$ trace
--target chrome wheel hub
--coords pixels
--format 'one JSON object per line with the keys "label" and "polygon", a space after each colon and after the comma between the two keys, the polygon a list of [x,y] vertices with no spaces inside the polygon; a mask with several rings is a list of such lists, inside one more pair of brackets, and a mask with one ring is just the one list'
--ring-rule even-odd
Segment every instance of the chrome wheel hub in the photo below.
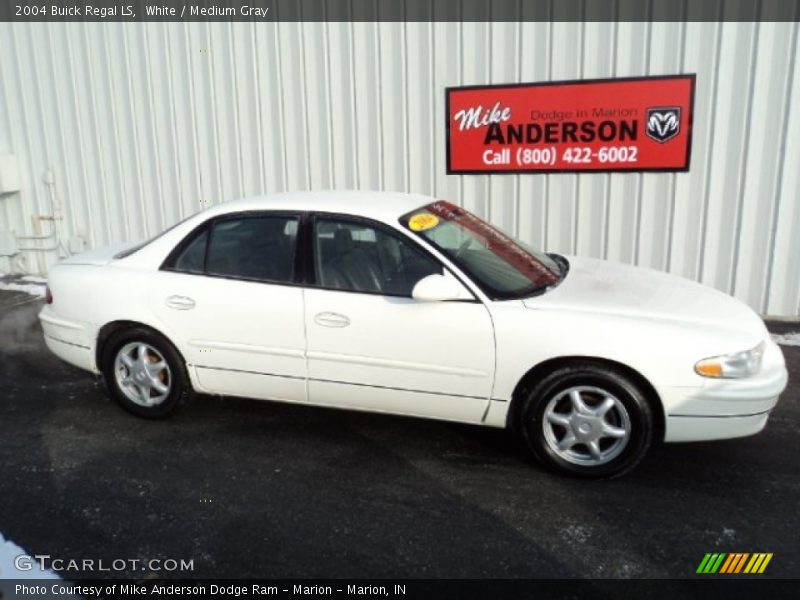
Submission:
{"label": "chrome wheel hub", "polygon": [[547,403],[542,424],[545,440],[552,451],[565,460],[573,464],[588,466],[595,466],[607,463],[619,456],[629,441],[631,432],[630,418],[625,407],[615,396],[600,388],[591,386],[574,386],[558,393]]}
{"label": "chrome wheel hub", "polygon": [[140,342],[133,342],[125,345],[118,352],[115,358],[114,369],[116,382],[119,388],[128,399],[141,406],[150,407],[160,404],[168,397],[171,389],[171,374],[168,364],[160,352],[148,344]]}

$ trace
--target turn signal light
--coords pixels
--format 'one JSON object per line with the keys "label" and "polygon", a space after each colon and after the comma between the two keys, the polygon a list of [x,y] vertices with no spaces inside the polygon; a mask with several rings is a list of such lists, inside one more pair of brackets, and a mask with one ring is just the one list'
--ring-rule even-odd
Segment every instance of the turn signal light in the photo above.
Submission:
{"label": "turn signal light", "polygon": [[698,362],[695,368],[698,374],[708,377],[721,377],[723,373],[722,365],[718,362],[713,360],[709,360]]}
{"label": "turn signal light", "polygon": [[53,296],[49,287],[49,286],[46,287],[45,296],[45,301],[48,305],[53,303]]}

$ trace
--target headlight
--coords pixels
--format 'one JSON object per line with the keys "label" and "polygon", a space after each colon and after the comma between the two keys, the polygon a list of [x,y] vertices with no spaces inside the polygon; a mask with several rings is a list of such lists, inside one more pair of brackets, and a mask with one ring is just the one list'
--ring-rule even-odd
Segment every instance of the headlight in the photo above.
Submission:
{"label": "headlight", "polygon": [[701,376],[716,378],[741,378],[750,376],[758,372],[760,368],[765,347],[765,341],[750,350],[704,359],[696,363],[695,370]]}

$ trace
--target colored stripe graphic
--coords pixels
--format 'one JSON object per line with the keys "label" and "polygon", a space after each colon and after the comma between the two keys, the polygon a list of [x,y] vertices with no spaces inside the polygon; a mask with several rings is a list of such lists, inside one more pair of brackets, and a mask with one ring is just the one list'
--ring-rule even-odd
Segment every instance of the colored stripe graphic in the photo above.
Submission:
{"label": "colored stripe graphic", "polygon": [[707,553],[701,563],[696,572],[705,574],[716,573],[727,553]]}
{"label": "colored stripe graphic", "polygon": [[741,573],[750,574],[762,574],[773,557],[772,553],[738,553],[706,553],[703,558],[696,571],[699,574],[737,574]]}
{"label": "colored stripe graphic", "polygon": [[729,573],[732,566],[734,564],[738,561],[739,555],[735,553],[730,553],[732,554],[728,554],[727,558],[724,562],[719,572],[722,573]]}
{"label": "colored stripe graphic", "polygon": [[722,562],[726,555],[726,553],[720,553],[717,559],[713,565],[712,566],[710,572],[715,574],[718,570]]}
{"label": "colored stripe graphic", "polygon": [[753,555],[753,557],[745,568],[744,572],[746,573],[759,574],[764,572],[773,555],[772,553],[758,553]]}
{"label": "colored stripe graphic", "polygon": [[745,561],[749,555],[749,553],[731,553],[723,565],[719,572],[725,574],[738,573],[741,569]]}
{"label": "colored stripe graphic", "polygon": [[750,555],[749,553],[743,553],[735,568],[734,573],[739,573],[742,569],[745,564],[745,562]]}
{"label": "colored stripe graphic", "polygon": [[703,559],[698,567],[696,571],[696,573],[703,573],[705,572],[705,568],[710,559],[711,555],[710,553],[706,553]]}
{"label": "colored stripe graphic", "polygon": [[739,558],[736,553],[732,553],[727,555],[727,557],[719,571],[721,573],[727,573],[732,563]]}

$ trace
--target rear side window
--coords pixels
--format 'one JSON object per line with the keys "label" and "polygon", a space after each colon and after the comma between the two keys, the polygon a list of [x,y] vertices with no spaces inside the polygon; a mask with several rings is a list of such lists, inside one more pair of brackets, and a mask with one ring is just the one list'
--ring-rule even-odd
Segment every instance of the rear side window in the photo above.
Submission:
{"label": "rear side window", "polygon": [[298,220],[296,216],[248,216],[215,221],[210,226],[199,232],[164,264],[165,269],[180,272],[211,275],[268,282],[287,283],[293,281],[297,240]]}
{"label": "rear side window", "polygon": [[205,229],[191,241],[181,253],[177,257],[171,270],[192,273],[198,273],[202,274],[204,272],[205,250],[208,237],[208,230]]}

